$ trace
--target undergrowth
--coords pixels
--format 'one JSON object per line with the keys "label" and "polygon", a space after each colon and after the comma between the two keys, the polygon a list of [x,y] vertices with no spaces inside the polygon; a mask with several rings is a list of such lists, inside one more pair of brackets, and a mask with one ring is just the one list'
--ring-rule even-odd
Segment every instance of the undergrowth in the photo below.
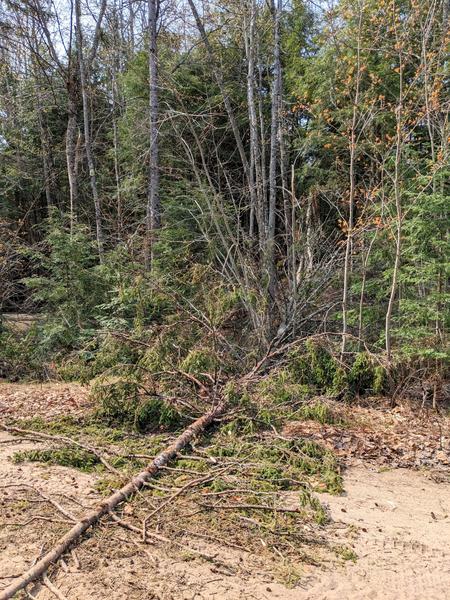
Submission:
{"label": "undergrowth", "polygon": [[15,452],[12,457],[13,463],[34,462],[45,463],[51,465],[57,465],[74,468],[84,472],[90,472],[96,469],[101,463],[96,455],[86,450],[69,446],[56,449],[35,449]]}
{"label": "undergrowth", "polygon": [[156,395],[149,395],[142,389],[142,385],[137,382],[128,380],[120,380],[113,382],[99,382],[93,386],[91,394],[95,400],[97,407],[95,417],[110,426],[116,425],[132,427],[140,433],[161,430],[174,430],[180,428],[186,423],[186,419],[175,407]]}

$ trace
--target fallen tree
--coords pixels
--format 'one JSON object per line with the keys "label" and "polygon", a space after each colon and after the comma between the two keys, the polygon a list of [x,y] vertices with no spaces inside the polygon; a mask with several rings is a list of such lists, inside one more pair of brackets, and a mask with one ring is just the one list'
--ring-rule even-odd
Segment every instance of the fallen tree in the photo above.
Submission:
{"label": "fallen tree", "polygon": [[4,589],[0,591],[0,600],[7,600],[13,597],[19,590],[23,589],[30,583],[44,575],[48,568],[60,558],[80,537],[84,533],[98,522],[104,516],[111,512],[120,504],[125,501],[137,491],[141,489],[159,470],[177,456],[180,451],[191,441],[200,434],[217,418],[224,412],[226,402],[220,401],[206,413],[195,421],[177,437],[173,443],[153,459],[146,468],[120,489],[104,500],[94,509],[73,525],[71,529],[59,539],[52,549],[48,552],[33,566]]}

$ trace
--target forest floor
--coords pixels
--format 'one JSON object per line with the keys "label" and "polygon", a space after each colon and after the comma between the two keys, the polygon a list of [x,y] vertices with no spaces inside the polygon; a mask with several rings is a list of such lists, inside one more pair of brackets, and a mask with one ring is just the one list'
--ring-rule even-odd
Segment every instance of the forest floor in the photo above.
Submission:
{"label": "forest floor", "polygon": [[[429,600],[447,598],[450,580],[450,416],[423,412],[407,404],[392,409],[385,400],[360,405],[334,407],[347,418],[345,427],[302,421],[287,423],[278,438],[309,438],[329,447],[338,456],[343,473],[343,494],[315,493],[329,515],[328,523],[304,522],[301,541],[303,561],[292,562],[291,555],[281,547],[270,553],[264,538],[241,538],[225,528],[230,526],[223,514],[209,513],[210,529],[181,503],[180,512],[169,513],[169,523],[157,523],[155,544],[142,544],[138,533],[124,529],[112,521],[102,521],[48,576],[67,600],[110,599],[210,600],[271,599],[387,599]],[[25,455],[48,448],[47,440],[0,431],[0,588],[31,565],[70,525],[70,516],[79,517],[103,496],[106,478],[100,469],[83,470],[55,464],[17,460],[18,453]],[[31,417],[42,417],[41,431],[52,431],[51,419],[80,416],[90,410],[87,389],[75,384],[20,384],[0,383],[0,413],[2,422],[20,426]],[[140,521],[143,506],[139,497],[122,508],[121,519]],[[49,588],[37,583],[30,591],[31,596],[43,600],[55,597]],[[142,496],[164,490],[167,484],[165,476],[157,480],[160,489],[146,491]],[[294,502],[293,491],[285,492],[284,503]],[[226,532],[219,538],[215,531]]]}

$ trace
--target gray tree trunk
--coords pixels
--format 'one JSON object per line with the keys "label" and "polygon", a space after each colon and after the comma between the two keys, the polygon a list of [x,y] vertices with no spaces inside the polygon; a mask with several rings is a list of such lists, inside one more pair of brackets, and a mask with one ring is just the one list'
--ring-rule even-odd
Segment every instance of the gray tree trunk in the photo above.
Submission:
{"label": "gray tree trunk", "polygon": [[146,269],[150,269],[154,258],[154,244],[156,240],[156,233],[161,224],[161,214],[159,184],[159,143],[158,120],[158,67],[157,44],[157,21],[159,4],[158,0],[148,0],[148,24],[149,44],[148,57],[149,79],[149,100],[150,144],[149,174],[147,196],[146,235],[144,258]]}
{"label": "gray tree trunk", "polygon": [[279,152],[279,139],[281,76],[280,37],[280,28],[281,0],[272,0],[271,7],[273,18],[273,41],[274,45],[273,56],[273,73],[271,107],[271,127],[270,150],[269,177],[269,205],[268,224],[267,257],[266,263],[267,267],[269,282],[268,289],[270,302],[275,301],[276,290],[275,245],[276,209],[277,199],[277,167]]}

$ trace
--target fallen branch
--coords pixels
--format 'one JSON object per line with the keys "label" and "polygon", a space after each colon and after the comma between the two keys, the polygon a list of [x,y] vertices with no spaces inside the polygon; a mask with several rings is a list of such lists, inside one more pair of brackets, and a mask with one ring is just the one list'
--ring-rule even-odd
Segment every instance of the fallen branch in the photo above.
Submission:
{"label": "fallen branch", "polygon": [[[28,584],[42,576],[51,564],[57,561],[80,536],[93,526],[105,515],[112,512],[116,507],[145,485],[157,472],[171,460],[196,436],[203,432],[215,419],[223,413],[225,406],[225,402],[220,402],[205,414],[190,425],[167,449],[163,451],[142,471],[120,489],[104,500],[95,508],[74,525],[65,535],[61,537],[54,547],[48,552],[32,567],[19,578],[0,592],[0,600],[9,600],[20,590],[25,588]],[[18,433],[24,433],[23,429]]]}
{"label": "fallen branch", "polygon": [[51,591],[54,596],[60,600],[67,600],[66,596],[63,595],[60,591],[48,578],[48,577],[44,576],[43,578],[43,582],[46,587]]}
{"label": "fallen branch", "polygon": [[302,509],[296,508],[274,507],[266,505],[248,504],[225,504],[227,505],[214,504],[198,503],[201,507],[210,509],[231,510],[263,510],[275,512],[297,513],[301,513]]}
{"label": "fallen branch", "polygon": [[[180,495],[188,489],[207,482],[213,480],[217,475],[207,475],[199,478],[195,480],[189,482],[175,492],[161,504],[157,507],[143,520],[142,533],[143,540],[145,541],[146,537],[147,527],[148,522],[154,515],[162,510],[166,506],[171,503]],[[225,469],[219,472],[222,473]]]}
{"label": "fallen branch", "polygon": [[[207,554],[191,547],[171,539],[167,537],[152,531],[147,530],[145,539],[141,541],[146,542],[148,538],[154,539],[163,543],[176,546],[184,550],[197,555],[207,560],[212,562],[216,560],[215,556]],[[142,530],[139,528],[125,521],[113,513],[109,516],[116,522],[125,529],[138,533],[142,535]]]}

